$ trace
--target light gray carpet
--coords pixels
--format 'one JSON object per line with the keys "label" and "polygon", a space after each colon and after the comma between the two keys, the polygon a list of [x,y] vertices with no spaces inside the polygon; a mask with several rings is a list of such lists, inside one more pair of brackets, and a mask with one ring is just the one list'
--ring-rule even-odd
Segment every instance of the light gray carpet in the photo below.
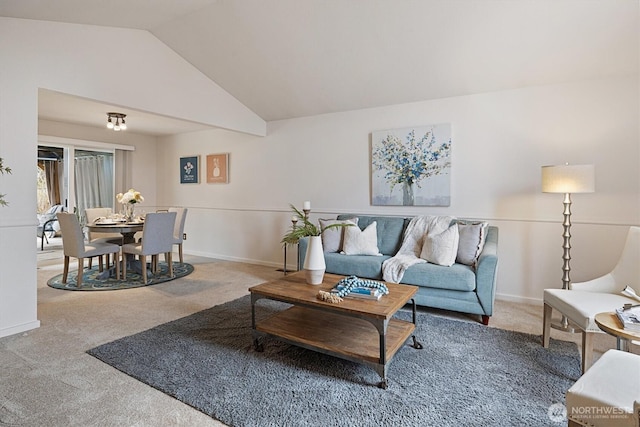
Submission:
{"label": "light gray carpet", "polygon": [[[400,426],[450,426],[471,425],[494,426],[558,426],[548,416],[549,407],[556,402],[564,403],[564,394],[580,375],[579,355],[576,344],[553,339],[549,350],[542,347],[538,336],[490,328],[474,323],[447,319],[419,312],[417,335],[425,348],[419,351],[407,345],[399,351],[388,369],[389,387],[386,391],[375,387],[380,378],[371,368],[267,339],[263,354],[253,351],[250,327],[250,302],[247,296],[242,298],[89,350],[89,354],[229,425],[236,426]],[[279,307],[277,303],[261,300],[259,313],[266,315]],[[410,312],[403,312],[401,316],[409,318]]]}

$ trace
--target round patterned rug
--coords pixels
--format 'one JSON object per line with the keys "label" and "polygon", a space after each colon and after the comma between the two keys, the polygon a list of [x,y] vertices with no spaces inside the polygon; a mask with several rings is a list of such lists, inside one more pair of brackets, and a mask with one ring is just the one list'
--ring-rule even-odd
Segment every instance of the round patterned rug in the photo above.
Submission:
{"label": "round patterned rug", "polygon": [[148,271],[148,284],[144,284],[140,273],[128,269],[126,280],[116,279],[114,271],[106,270],[99,273],[98,266],[94,265],[91,269],[85,269],[83,273],[82,284],[80,288],[76,287],[77,279],[77,270],[69,271],[67,283],[62,283],[62,274],[57,275],[48,280],[47,285],[57,289],[81,291],[104,290],[112,290],[127,289],[158,284],[186,276],[193,272],[194,268],[191,264],[175,262],[173,263],[174,271],[174,278],[170,277],[167,262],[160,262],[157,275],[151,274],[150,268]]}

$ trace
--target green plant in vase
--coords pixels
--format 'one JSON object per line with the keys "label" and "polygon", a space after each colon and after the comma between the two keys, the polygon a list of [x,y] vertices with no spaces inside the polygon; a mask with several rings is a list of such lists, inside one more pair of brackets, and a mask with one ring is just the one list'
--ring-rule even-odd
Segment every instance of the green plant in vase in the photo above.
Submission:
{"label": "green plant in vase", "polygon": [[306,215],[294,206],[290,205],[299,220],[293,222],[290,231],[283,237],[281,243],[285,246],[298,243],[302,238],[309,237],[308,243],[303,266],[307,283],[313,285],[318,285],[322,283],[325,269],[326,268],[322,244],[321,235],[323,231],[333,228],[355,225],[356,224],[342,223],[332,224],[322,229],[318,226],[310,221]]}
{"label": "green plant in vase", "polygon": [[281,242],[284,246],[289,245],[297,244],[302,237],[320,236],[321,232],[318,226],[309,221],[305,214],[299,210],[292,204],[290,206],[298,220],[292,223],[291,229],[282,238]]}
{"label": "green plant in vase", "polygon": [[[4,159],[0,158],[0,175],[4,175],[6,173],[11,175],[12,171],[10,167],[7,167],[3,165],[3,160]],[[0,194],[0,206],[7,206],[8,202],[4,199],[5,195],[6,194]]]}
{"label": "green plant in vase", "polygon": [[323,230],[318,226],[310,221],[305,215],[304,213],[297,209],[294,205],[290,205],[293,212],[299,221],[292,225],[290,230],[283,237],[281,241],[282,245],[290,245],[297,244],[301,238],[305,237],[320,236],[324,230],[334,228],[355,225],[353,224],[332,224],[328,226]]}

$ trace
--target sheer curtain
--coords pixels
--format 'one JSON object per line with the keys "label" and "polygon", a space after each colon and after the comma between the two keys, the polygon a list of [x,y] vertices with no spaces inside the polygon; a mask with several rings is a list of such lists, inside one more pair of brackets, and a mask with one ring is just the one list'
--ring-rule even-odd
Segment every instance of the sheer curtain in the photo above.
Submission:
{"label": "sheer curtain", "polygon": [[99,207],[112,207],[114,198],[113,185],[113,156],[110,154],[99,154],[95,155],[75,157],[75,187],[76,205],[79,213],[83,217],[86,208]]}

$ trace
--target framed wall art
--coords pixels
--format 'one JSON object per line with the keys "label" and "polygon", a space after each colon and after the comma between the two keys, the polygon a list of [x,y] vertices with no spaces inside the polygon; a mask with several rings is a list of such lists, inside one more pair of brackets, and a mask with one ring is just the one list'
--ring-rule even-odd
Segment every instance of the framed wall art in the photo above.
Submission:
{"label": "framed wall art", "polygon": [[180,157],[180,183],[183,184],[199,183],[199,155],[194,156]]}
{"label": "framed wall art", "polygon": [[223,153],[221,154],[211,154],[206,156],[207,170],[207,183],[229,183],[229,153]]}
{"label": "framed wall art", "polygon": [[372,132],[371,157],[372,161],[371,172],[372,205],[403,206],[450,206],[451,138],[451,123],[439,124]]}

